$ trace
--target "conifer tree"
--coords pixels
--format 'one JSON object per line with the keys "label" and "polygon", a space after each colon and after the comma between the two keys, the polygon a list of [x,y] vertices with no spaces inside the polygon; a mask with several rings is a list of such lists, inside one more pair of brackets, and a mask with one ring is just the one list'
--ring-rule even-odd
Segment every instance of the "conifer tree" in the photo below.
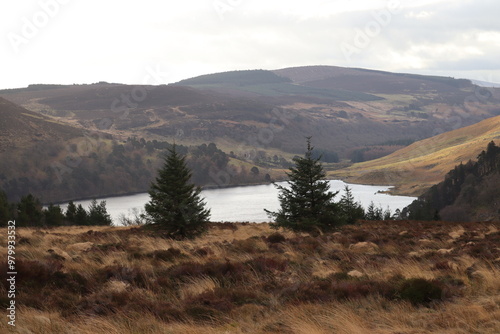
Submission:
{"label": "conifer tree", "polygon": [[101,225],[99,226],[108,225],[112,225],[112,220],[110,216],[107,212],[106,205],[106,201],[102,201],[98,204],[96,199],[93,199],[89,205],[88,220],[90,225]]}
{"label": "conifer tree", "polygon": [[350,188],[346,185],[344,189],[344,193],[339,203],[346,223],[349,224],[354,224],[358,220],[364,218],[364,210],[359,202],[355,202],[354,197]]}
{"label": "conifer tree", "polygon": [[156,179],[156,182],[152,184],[149,192],[150,200],[145,206],[146,214],[146,218],[149,224],[159,228],[169,237],[177,239],[193,238],[201,234],[206,231],[208,222],[210,217],[210,210],[205,208],[205,204],[200,196],[201,189],[190,182],[192,174],[186,164],[185,157],[182,157],[177,153],[175,143],[165,158],[165,164],[159,171],[159,175]]}
{"label": "conifer tree", "polygon": [[17,213],[18,215],[16,221],[21,226],[41,226],[43,223],[43,216],[42,205],[39,199],[35,197],[31,194],[26,195],[28,196],[23,196],[20,201],[17,205]]}
{"label": "conifer tree", "polygon": [[61,206],[50,204],[47,208],[43,210],[45,221],[45,225],[48,226],[58,226],[63,225],[65,217],[60,207]]}
{"label": "conifer tree", "polygon": [[68,204],[65,215],[66,220],[71,224],[75,224],[75,220],[77,209],[77,207],[72,200]]}
{"label": "conifer tree", "polygon": [[334,193],[329,191],[329,183],[324,179],[326,175],[320,162],[321,157],[313,158],[313,148],[310,141],[311,137],[307,137],[307,150],[304,157],[298,157],[294,158],[295,166],[291,168],[287,174],[289,178],[288,187],[275,184],[279,191],[280,210],[276,212],[266,211],[271,219],[272,218],[276,221],[272,226],[276,228],[281,227],[295,231],[300,231],[313,233],[330,231],[342,223],[341,212],[338,204],[332,200],[339,192]]}
{"label": "conifer tree", "polygon": [[81,204],[79,204],[76,209],[74,217],[74,221],[73,223],[80,226],[83,225],[89,225],[88,213],[87,212],[83,207]]}
{"label": "conifer tree", "polygon": [[7,196],[4,192],[0,190],[0,226],[6,226],[9,220],[13,219],[14,218],[12,212],[11,204],[8,201]]}

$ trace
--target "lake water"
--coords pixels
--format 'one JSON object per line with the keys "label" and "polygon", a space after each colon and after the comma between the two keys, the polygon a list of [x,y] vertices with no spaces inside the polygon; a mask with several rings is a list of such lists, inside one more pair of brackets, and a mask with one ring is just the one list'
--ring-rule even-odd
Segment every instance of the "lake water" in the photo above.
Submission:
{"label": "lake water", "polygon": [[[203,190],[201,194],[205,199],[207,207],[211,209],[211,222],[267,222],[271,221],[263,209],[275,211],[279,208],[278,191],[272,184],[264,185],[224,188]],[[393,196],[379,193],[388,190],[391,186],[376,186],[348,184],[356,200],[366,209],[372,200],[376,207],[380,206],[385,210],[388,206],[393,213],[397,208],[402,209],[411,203],[416,198],[405,196]],[[119,224],[119,215],[132,216],[133,210],[141,211],[149,200],[149,195],[145,193],[133,195],[98,199],[97,201],[106,200],[106,206],[115,224]],[[339,201],[346,183],[338,180],[329,181],[331,191],[341,191],[333,200]],[[91,200],[84,201],[75,201],[76,205],[80,204],[87,209]],[[60,206],[66,211],[67,203]],[[278,184],[287,184],[283,182]]]}

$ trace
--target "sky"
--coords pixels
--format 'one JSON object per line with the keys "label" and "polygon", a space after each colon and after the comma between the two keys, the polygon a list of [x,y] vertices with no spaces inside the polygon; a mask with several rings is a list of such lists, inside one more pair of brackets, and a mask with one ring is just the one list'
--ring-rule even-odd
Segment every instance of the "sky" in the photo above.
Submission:
{"label": "sky", "polygon": [[2,1],[0,15],[1,48],[0,89],[23,87],[36,83],[59,84],[86,84],[102,81],[131,84],[167,84],[199,75],[234,70],[259,69],[277,69],[296,66],[327,65],[364,68],[397,72],[439,75],[500,83],[500,0],[330,0],[194,0],[188,1],[138,0],[22,0],[24,1]]}

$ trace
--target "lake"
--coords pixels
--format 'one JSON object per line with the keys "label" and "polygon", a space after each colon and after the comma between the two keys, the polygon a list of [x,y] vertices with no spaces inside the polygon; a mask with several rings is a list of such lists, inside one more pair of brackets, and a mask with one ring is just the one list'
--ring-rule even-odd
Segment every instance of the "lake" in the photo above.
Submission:
{"label": "lake", "polygon": [[[275,211],[279,208],[278,191],[273,185],[259,185],[202,190],[201,194],[205,199],[207,207],[211,209],[211,221],[216,222],[267,222],[271,221],[263,209]],[[339,201],[343,193],[343,188],[347,185],[351,188],[355,200],[360,202],[365,210],[372,200],[376,207],[380,206],[385,210],[388,206],[394,214],[395,209],[402,209],[408,205],[416,198],[405,196],[393,196],[381,193],[388,190],[391,186],[379,186],[347,184],[340,180],[330,180],[330,191],[341,191],[333,200]],[[134,209],[143,210],[145,204],[150,200],[147,193],[133,195],[116,197],[101,198],[97,201],[105,200],[107,209],[113,220],[114,224],[118,224],[120,214],[131,216]],[[80,204],[87,209],[91,200],[83,201],[75,201],[76,205]],[[62,204],[61,206],[65,211],[68,204]],[[282,185],[287,183],[282,181]]]}

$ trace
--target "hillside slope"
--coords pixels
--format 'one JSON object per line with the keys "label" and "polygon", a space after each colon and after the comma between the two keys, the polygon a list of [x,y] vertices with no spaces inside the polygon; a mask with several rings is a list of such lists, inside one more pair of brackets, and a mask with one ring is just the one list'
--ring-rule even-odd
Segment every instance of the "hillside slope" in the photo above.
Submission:
{"label": "hillside slope", "polygon": [[0,97],[0,153],[10,149],[19,149],[37,143],[49,141],[65,141],[82,135],[81,130],[69,126],[53,120],[38,113],[30,111]]}
{"label": "hillside slope", "polygon": [[447,173],[443,181],[433,186],[410,205],[402,211],[403,216],[413,219],[433,220],[440,219],[448,221],[500,221],[500,215],[500,161],[500,147],[496,146],[495,141],[490,141],[488,145],[478,156],[476,161],[470,161],[465,164],[461,163]]}
{"label": "hillside slope", "polygon": [[453,169],[455,165],[476,159],[479,153],[486,147],[489,142],[500,140],[500,115],[473,125],[438,135],[412,144],[385,157],[367,162],[355,164],[347,169],[337,173],[335,175],[344,177],[353,182],[396,185],[398,193],[403,194],[419,195],[432,185],[440,182],[448,171]]}

